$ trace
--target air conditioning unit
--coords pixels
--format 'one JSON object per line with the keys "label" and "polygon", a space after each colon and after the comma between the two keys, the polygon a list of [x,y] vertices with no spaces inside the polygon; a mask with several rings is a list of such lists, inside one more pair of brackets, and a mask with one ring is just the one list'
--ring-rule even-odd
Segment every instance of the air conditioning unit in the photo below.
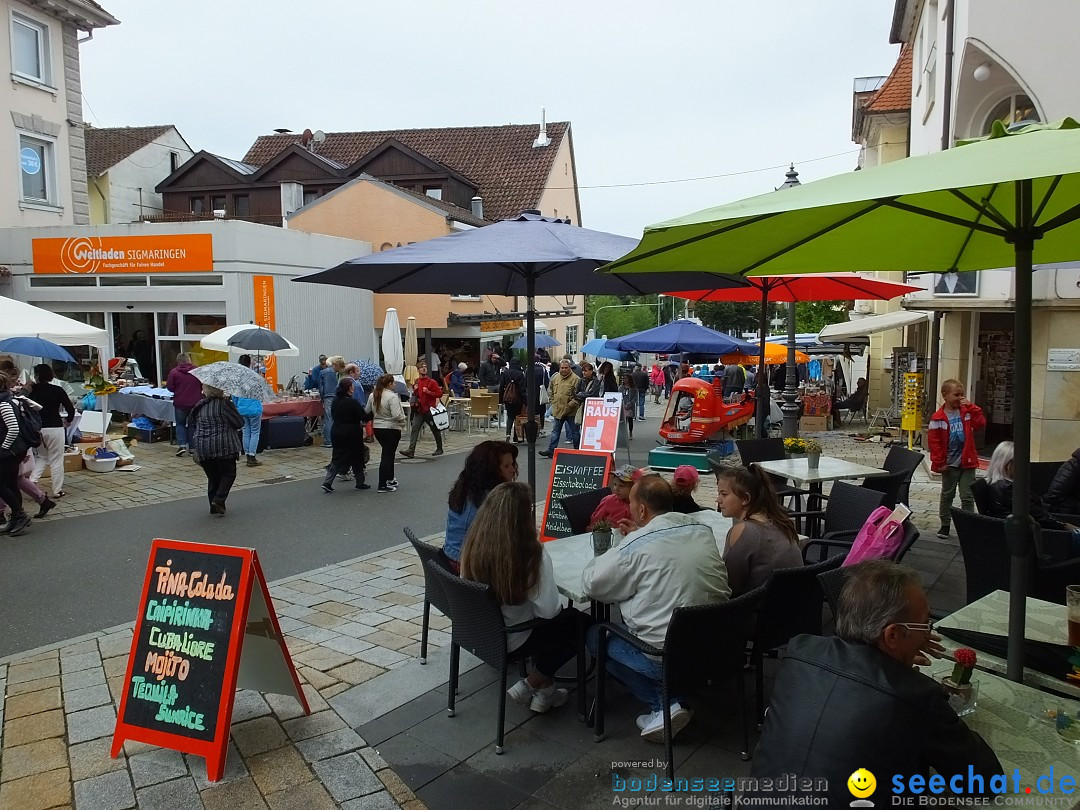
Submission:
{"label": "air conditioning unit", "polygon": [[857,300],[854,304],[853,311],[862,314],[871,314],[873,311],[873,302],[868,300]]}

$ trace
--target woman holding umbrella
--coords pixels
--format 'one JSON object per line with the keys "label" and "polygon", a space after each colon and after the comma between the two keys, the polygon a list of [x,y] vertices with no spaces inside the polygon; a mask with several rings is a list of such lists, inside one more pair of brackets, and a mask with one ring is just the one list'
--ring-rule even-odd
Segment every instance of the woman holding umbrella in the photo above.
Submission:
{"label": "woman holding umbrella", "polygon": [[354,382],[352,378],[346,377],[338,382],[332,407],[332,433],[333,453],[331,461],[327,468],[327,474],[322,484],[323,491],[330,494],[333,490],[332,484],[338,474],[346,472],[351,468],[355,471],[355,488],[361,490],[370,489],[370,485],[365,483],[364,468],[364,424],[370,417],[362,405],[354,397]]}
{"label": "woman holding umbrella", "polygon": [[242,449],[238,431],[243,427],[244,421],[231,398],[227,397],[222,389],[204,383],[202,387],[204,397],[192,409],[188,417],[188,426],[190,449],[206,475],[210,514],[222,516],[226,513],[226,500],[236,477],[236,463]]}

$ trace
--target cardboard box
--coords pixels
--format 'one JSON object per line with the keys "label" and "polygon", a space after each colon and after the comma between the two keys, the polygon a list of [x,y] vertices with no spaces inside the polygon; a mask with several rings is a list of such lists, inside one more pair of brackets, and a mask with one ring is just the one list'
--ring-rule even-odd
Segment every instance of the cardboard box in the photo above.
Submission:
{"label": "cardboard box", "polygon": [[161,427],[150,430],[145,430],[128,426],[126,434],[129,438],[135,439],[141,442],[152,443],[163,441],[169,441],[171,437],[171,431],[169,427]]}
{"label": "cardboard box", "polygon": [[800,421],[800,432],[810,433],[819,432],[823,432],[829,430],[829,416],[804,416]]}
{"label": "cardboard box", "polygon": [[64,455],[64,469],[65,473],[73,472],[82,470],[84,466],[81,451],[66,452]]}

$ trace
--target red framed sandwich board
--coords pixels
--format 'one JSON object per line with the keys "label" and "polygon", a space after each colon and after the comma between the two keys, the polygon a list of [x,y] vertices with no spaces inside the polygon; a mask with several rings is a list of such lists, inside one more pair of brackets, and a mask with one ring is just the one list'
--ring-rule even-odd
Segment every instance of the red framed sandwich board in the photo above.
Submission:
{"label": "red framed sandwich board", "polygon": [[580,447],[585,450],[615,453],[622,419],[622,398],[618,391],[608,393],[603,397],[589,398],[585,399],[583,419],[581,427],[581,438]]}
{"label": "red framed sandwich board", "polygon": [[605,486],[612,466],[612,454],[608,452],[598,452],[581,450],[557,449],[554,454],[540,535],[543,542],[572,535],[569,520],[561,504],[562,497],[601,488]]}
{"label": "red framed sandwich board", "polygon": [[255,549],[158,539],[153,540],[132,640],[111,751],[115,759],[126,740],[138,741],[204,757],[209,781],[220,781],[224,768],[236,688],[296,696],[306,714],[311,713],[282,634]]}

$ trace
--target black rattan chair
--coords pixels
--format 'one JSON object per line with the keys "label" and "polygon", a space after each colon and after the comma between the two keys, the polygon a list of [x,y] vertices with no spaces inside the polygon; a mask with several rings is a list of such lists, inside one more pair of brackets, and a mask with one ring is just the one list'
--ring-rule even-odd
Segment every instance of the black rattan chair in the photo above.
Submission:
{"label": "black rattan chair", "polygon": [[670,707],[671,698],[698,690],[712,684],[735,679],[743,733],[742,759],[750,759],[749,735],[745,695],[746,646],[756,612],[764,594],[763,586],[730,601],[716,604],[678,608],[673,611],[662,650],[643,642],[621,625],[607,622],[598,625],[596,704],[594,739],[597,743],[604,739],[604,712],[608,638],[615,635],[642,652],[662,659],[663,673],[662,683],[667,771],[668,780],[674,778]]}
{"label": "black rattan chair", "polygon": [[762,661],[766,655],[783,646],[793,637],[800,634],[821,635],[824,593],[818,579],[819,574],[841,567],[845,555],[837,555],[816,564],[774,571],[764,586],[764,594],[758,611],[750,648],[750,664],[755,670],[756,711],[759,726],[764,716],[764,690]]}
{"label": "black rattan chair", "polygon": [[[745,466],[760,461],[772,461],[785,459],[787,455],[782,438],[766,438],[764,439],[754,439],[738,440],[736,444],[741,462]],[[768,474],[778,497],[782,500],[788,497],[792,497],[795,510],[802,510],[802,497],[810,494],[809,490],[800,489],[789,484],[783,476]]]}
{"label": "black rattan chair", "polygon": [[[523,660],[526,656],[507,650],[508,634],[523,632],[542,625],[547,620],[537,619],[510,626],[505,625],[502,612],[489,586],[462,579],[429,560],[424,566],[443,588],[449,603],[449,614],[452,624],[452,635],[447,716],[454,717],[458,684],[460,649],[465,649],[500,672],[499,705],[497,735],[495,754],[502,754],[503,750],[508,669],[510,663]],[[577,657],[577,687],[579,691],[579,714],[583,714],[585,664],[583,643],[579,643]]]}
{"label": "black rattan chair", "polygon": [[925,454],[899,446],[895,446],[890,448],[881,467],[893,473],[906,470],[907,476],[899,489],[897,503],[909,504],[910,492],[910,486],[914,473],[923,462]]}
{"label": "black rattan chair", "polygon": [[608,487],[604,487],[599,489],[563,497],[560,501],[574,534],[580,534],[587,530],[592,515],[598,506],[601,500],[613,491]]}
{"label": "black rattan chair", "polygon": [[429,618],[430,608],[433,604],[444,615],[449,616],[448,601],[438,581],[429,574],[426,564],[429,561],[452,574],[446,566],[444,557],[439,548],[419,540],[408,526],[403,529],[407,538],[417,552],[424,570],[425,586],[420,663],[426,664],[429,629]]}
{"label": "black rattan chair", "polygon": [[824,571],[817,575],[826,602],[829,606],[834,622],[837,616],[837,609],[839,597],[846,579],[848,568],[840,566]]}
{"label": "black rattan chair", "polygon": [[987,478],[978,478],[972,483],[971,490],[978,514],[990,516],[993,510],[993,504],[990,495],[990,486]]}
{"label": "black rattan chair", "polygon": [[[791,518],[818,518],[822,520],[821,530],[815,533],[811,540],[826,541],[822,543],[808,543],[803,554],[813,545],[827,549],[830,542],[842,545],[845,541],[849,547],[873,510],[883,505],[885,493],[841,481],[834,483],[823,511],[791,513]],[[823,555],[818,557],[818,561],[825,559]]]}

